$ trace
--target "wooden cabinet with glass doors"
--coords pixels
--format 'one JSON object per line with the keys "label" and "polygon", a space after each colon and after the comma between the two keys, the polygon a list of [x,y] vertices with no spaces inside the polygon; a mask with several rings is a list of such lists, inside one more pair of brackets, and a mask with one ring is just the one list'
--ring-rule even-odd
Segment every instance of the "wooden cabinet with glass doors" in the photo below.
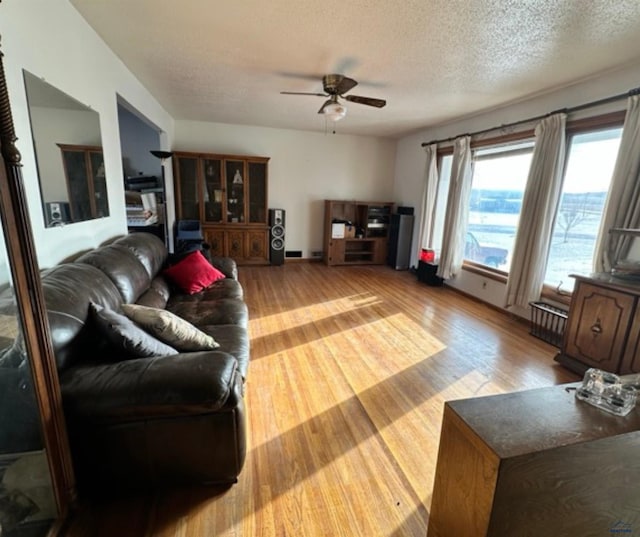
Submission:
{"label": "wooden cabinet with glass doors", "polygon": [[174,152],[173,156],[176,199],[176,215],[179,220],[197,220],[201,222],[205,242],[209,244],[212,255],[229,256],[241,264],[269,264],[267,195],[268,179],[268,157],[259,157],[181,152]]}
{"label": "wooden cabinet with glass doors", "polygon": [[100,218],[109,216],[105,168],[102,147],[58,144],[62,154],[65,175],[70,206],[70,215],[72,222],[84,221],[89,219]]}

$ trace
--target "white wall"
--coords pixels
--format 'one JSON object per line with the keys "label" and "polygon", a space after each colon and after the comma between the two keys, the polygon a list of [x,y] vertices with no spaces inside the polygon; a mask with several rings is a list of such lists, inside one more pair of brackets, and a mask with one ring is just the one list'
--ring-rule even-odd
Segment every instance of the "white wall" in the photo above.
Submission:
{"label": "white wall", "polygon": [[[24,182],[40,267],[48,267],[76,252],[96,246],[107,239],[126,232],[126,219],[116,97],[117,93],[163,131],[163,148],[171,147],[173,139],[173,120],[168,114],[95,33],[67,0],[12,0],[0,3],[0,32],[5,71],[19,149],[22,155]],[[29,121],[22,69],[26,69],[99,113],[108,184],[110,217],[56,228],[45,228]],[[173,176],[168,168],[169,181]]]}
{"label": "white wall", "polygon": [[286,210],[285,250],[301,250],[303,258],[310,258],[313,250],[322,250],[324,199],[354,199],[362,201],[393,201],[393,179],[396,144],[394,140],[369,137],[327,134],[290,130],[188,121],[176,121],[174,150],[179,150],[270,157],[268,206]]}
{"label": "white wall", "polygon": [[[483,114],[419,132],[403,138],[398,142],[395,167],[394,197],[398,200],[413,199],[421,199],[422,194],[425,166],[425,155],[421,143],[446,138],[527,119],[563,108],[569,108],[622,93],[640,85],[640,63],[617,70],[608,72],[568,87]],[[499,307],[504,307],[505,285],[466,271],[462,271],[457,277],[446,282],[450,285]],[[577,118],[626,108],[626,100],[624,99],[614,104],[584,111],[571,117]],[[418,232],[416,223],[412,253],[412,263],[417,263],[418,243]],[[416,222],[419,222],[421,211],[417,210]],[[519,315],[528,316],[528,312],[516,311]]]}
{"label": "white wall", "polygon": [[68,191],[61,151],[57,144],[101,146],[99,120],[96,113],[92,111],[83,111],[38,107],[32,106],[30,111],[33,137],[37,153],[37,161],[42,197],[45,202],[60,201],[69,201]]}

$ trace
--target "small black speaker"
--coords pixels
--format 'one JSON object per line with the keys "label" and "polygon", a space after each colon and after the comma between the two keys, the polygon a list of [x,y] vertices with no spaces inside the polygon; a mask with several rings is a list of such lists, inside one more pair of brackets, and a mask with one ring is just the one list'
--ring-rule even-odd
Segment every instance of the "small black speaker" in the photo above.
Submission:
{"label": "small black speaker", "polygon": [[45,208],[46,223],[47,227],[59,226],[70,222],[70,210],[69,203],[60,201],[61,202],[46,202]]}
{"label": "small black speaker", "polygon": [[442,286],[444,280],[437,276],[438,265],[421,261],[419,261],[418,266],[417,273],[417,277],[419,281],[431,286]]}
{"label": "small black speaker", "polygon": [[273,265],[280,265],[284,264],[285,256],[285,211],[282,209],[269,209],[269,227],[270,225],[269,238],[270,262]]}

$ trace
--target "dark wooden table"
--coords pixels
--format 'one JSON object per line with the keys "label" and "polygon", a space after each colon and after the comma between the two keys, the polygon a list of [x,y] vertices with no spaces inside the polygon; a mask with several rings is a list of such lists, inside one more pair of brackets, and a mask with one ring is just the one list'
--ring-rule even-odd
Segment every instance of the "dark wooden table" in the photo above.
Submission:
{"label": "dark wooden table", "polygon": [[446,402],[445,408],[428,530],[428,537],[522,537],[577,536],[640,535],[640,405],[624,417],[612,415],[575,399],[575,384],[570,384],[493,396]]}

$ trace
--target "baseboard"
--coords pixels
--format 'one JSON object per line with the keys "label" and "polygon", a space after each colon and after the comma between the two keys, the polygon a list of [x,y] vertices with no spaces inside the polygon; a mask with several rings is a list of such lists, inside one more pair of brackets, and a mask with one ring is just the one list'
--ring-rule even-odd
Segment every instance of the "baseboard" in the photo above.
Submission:
{"label": "baseboard", "polygon": [[311,263],[314,263],[321,262],[324,260],[321,258],[285,258],[285,264]]}

